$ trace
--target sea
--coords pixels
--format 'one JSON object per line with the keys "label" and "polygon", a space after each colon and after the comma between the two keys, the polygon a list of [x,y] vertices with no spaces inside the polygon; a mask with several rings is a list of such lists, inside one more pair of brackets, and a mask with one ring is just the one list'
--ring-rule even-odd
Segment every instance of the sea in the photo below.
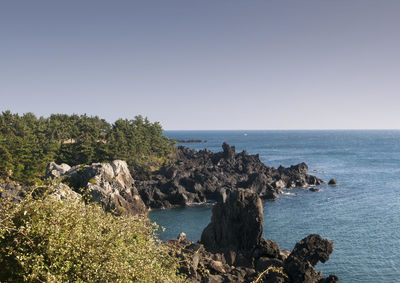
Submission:
{"label": "sea", "polygon": [[[200,143],[188,143],[183,145],[197,150],[206,148],[215,152],[222,151],[221,145],[224,141],[236,147],[237,152],[245,150],[251,154],[259,154],[261,161],[271,167],[288,166],[304,162],[309,166],[309,173],[315,175],[327,182],[334,177],[337,181],[337,186],[320,185],[320,192],[313,192],[300,188],[285,191],[276,201],[264,201],[264,230],[263,237],[278,242],[281,249],[292,249],[296,243],[308,235],[315,233],[334,242],[334,250],[326,264],[320,263],[315,267],[325,275],[334,274],[339,276],[341,282],[400,282],[400,130],[294,131],[243,131],[165,131],[165,135],[171,138],[184,140],[195,139],[204,141]],[[154,210],[150,212],[150,219],[165,229],[159,231],[159,237],[163,240],[175,239],[180,232],[185,232],[191,241],[199,241],[202,231],[210,221],[212,204],[206,204],[174,209]]]}

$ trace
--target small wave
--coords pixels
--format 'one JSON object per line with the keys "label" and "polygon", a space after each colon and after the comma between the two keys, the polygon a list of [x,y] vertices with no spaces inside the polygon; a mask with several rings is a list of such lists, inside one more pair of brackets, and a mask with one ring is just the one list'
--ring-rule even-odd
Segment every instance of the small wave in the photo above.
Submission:
{"label": "small wave", "polygon": [[287,192],[283,192],[283,195],[288,195],[293,196],[297,195],[295,193]]}

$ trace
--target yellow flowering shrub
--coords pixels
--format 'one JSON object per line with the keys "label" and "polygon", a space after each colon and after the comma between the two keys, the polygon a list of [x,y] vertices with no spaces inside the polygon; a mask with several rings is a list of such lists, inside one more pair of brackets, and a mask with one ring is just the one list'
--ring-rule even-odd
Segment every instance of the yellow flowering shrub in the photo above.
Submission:
{"label": "yellow flowering shrub", "polygon": [[149,221],[147,217],[136,218],[130,217],[117,217],[105,212],[98,206],[94,204],[86,205],[82,202],[69,200],[59,201],[51,197],[42,197],[35,199],[28,197],[19,204],[2,199],[0,205],[0,282],[16,282],[20,281],[37,282],[43,281],[54,282],[180,282],[184,279],[177,274],[178,264],[176,259],[170,256],[166,246],[157,239],[154,233],[155,228]]}

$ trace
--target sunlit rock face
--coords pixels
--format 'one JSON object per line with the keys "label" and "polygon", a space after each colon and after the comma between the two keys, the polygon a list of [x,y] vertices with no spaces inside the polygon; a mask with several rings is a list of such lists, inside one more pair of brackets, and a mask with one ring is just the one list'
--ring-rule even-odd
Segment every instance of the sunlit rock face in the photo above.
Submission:
{"label": "sunlit rock face", "polygon": [[145,213],[147,210],[134,185],[134,180],[131,175],[126,162],[120,160],[116,160],[109,163],[94,163],[90,165],[77,165],[65,171],[68,165],[59,165],[51,163],[48,167],[47,175],[57,177],[67,176],[77,189],[82,188],[81,193],[86,194],[89,201],[97,202],[102,206],[104,210],[109,211],[118,215],[133,215]]}

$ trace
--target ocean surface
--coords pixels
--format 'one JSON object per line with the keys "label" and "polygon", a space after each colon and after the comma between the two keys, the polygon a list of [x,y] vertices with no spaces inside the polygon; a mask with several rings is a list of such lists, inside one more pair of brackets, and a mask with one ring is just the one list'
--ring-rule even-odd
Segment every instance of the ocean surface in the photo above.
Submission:
{"label": "ocean surface", "polygon": [[[165,131],[166,136],[176,139],[198,139],[208,141],[204,143],[181,144],[196,149],[208,148],[213,151],[222,151],[221,146],[224,141],[236,147],[237,152],[245,150],[252,154],[260,153],[260,159],[268,166],[288,166],[304,162],[308,164],[310,173],[327,181],[332,178],[337,179],[338,185],[333,187],[325,185],[320,186],[321,192],[312,192],[299,188],[288,191],[276,200],[264,202],[264,237],[278,242],[281,249],[293,249],[295,243],[311,233],[316,233],[333,241],[336,246],[328,262],[318,264],[317,269],[323,271],[325,276],[331,273],[337,274],[342,282],[400,282],[400,131]],[[202,230],[210,221],[212,205],[205,205],[179,209],[155,210],[150,213],[150,218],[166,229],[160,233],[160,238],[164,240],[175,238],[182,231],[186,233],[188,238],[194,241],[199,240]]]}

